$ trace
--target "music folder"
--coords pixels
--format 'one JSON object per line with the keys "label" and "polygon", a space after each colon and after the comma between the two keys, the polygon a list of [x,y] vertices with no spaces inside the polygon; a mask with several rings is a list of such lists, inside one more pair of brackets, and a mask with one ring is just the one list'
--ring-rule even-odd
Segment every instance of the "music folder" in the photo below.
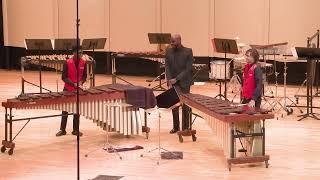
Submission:
{"label": "music folder", "polygon": [[157,105],[160,108],[170,108],[174,106],[180,102],[179,96],[177,91],[176,88],[173,87],[165,91],[157,96],[156,95]]}

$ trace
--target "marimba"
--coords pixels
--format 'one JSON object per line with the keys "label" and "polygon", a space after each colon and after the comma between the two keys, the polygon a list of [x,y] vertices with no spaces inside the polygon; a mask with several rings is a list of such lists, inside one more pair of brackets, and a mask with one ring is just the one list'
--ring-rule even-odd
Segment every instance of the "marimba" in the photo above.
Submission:
{"label": "marimba", "polygon": [[[156,101],[153,92],[147,88],[128,85],[117,84],[113,85],[104,85],[84,90],[79,91],[79,101],[80,103],[79,114],[93,120],[99,126],[104,129],[108,128],[113,131],[117,132],[124,135],[140,135],[144,132],[148,133],[151,130],[147,127],[146,116],[144,119],[144,126],[142,126],[142,119],[145,114],[141,114],[142,108],[145,109],[152,108],[156,105]],[[49,109],[53,110],[66,111],[70,114],[76,113],[76,92],[51,92],[53,93],[30,94],[25,94],[16,98],[9,99],[1,104],[5,109],[5,140],[2,141],[2,145],[1,152],[5,152],[6,148],[9,148],[9,155],[13,155],[13,150],[15,146],[14,140],[31,119],[36,119],[61,116],[61,114],[36,117],[13,119],[13,109]],[[14,138],[12,124],[16,121],[27,121],[27,122],[18,133]],[[107,123],[109,127],[105,127]]]}
{"label": "marimba", "polygon": [[[201,115],[207,122],[214,132],[216,137],[223,149],[226,156],[229,170],[231,170],[231,164],[238,164],[260,162],[265,162],[267,168],[268,166],[269,155],[265,155],[265,119],[274,119],[274,115],[260,109],[250,108],[223,100],[201,95],[188,93],[180,95],[180,101],[197,110],[200,111]],[[253,140],[251,155],[241,156],[236,156],[237,146],[236,139],[240,138],[244,139],[247,138],[252,138]],[[250,124],[254,126],[253,130],[247,130],[243,127]],[[257,128],[257,124],[262,124],[262,128]],[[240,142],[245,146],[250,146],[245,142]]]}
{"label": "marimba", "polygon": [[[73,55],[61,54],[55,54],[53,55],[33,55],[22,57],[21,58],[21,66],[22,86],[22,95],[24,92],[24,83],[26,82],[32,84],[24,79],[24,70],[26,65],[31,64],[39,66],[39,70],[40,76],[39,75],[40,83],[40,88],[42,88],[42,79],[41,75],[42,67],[52,68],[52,69],[56,70],[56,73],[62,71],[63,69],[63,65],[67,59],[71,58],[72,56]],[[92,57],[85,54],[84,54],[82,58],[86,61],[87,71],[87,75],[88,73],[87,79],[89,80],[90,86],[90,87],[94,87],[95,85],[95,61]],[[59,78],[57,76],[57,83]],[[58,82],[57,85],[57,89],[59,89],[58,86]]]}
{"label": "marimba", "polygon": [[[163,66],[165,62],[165,52],[163,51],[137,51],[133,52],[127,51],[118,51],[120,52],[116,52],[112,53],[111,59],[112,61],[112,83],[115,84],[117,75],[116,74],[117,70],[116,69],[116,59],[119,57],[143,58],[147,60],[154,61],[160,63],[160,66]],[[121,79],[124,81],[126,80]],[[126,82],[128,83],[127,80]]]}

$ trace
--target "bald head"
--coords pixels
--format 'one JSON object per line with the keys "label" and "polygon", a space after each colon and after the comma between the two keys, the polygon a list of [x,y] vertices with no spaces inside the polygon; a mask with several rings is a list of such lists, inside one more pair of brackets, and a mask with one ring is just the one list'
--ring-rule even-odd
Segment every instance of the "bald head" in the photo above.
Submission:
{"label": "bald head", "polygon": [[182,46],[181,41],[181,35],[177,34],[173,34],[175,35],[172,35],[171,39],[171,43],[169,44],[173,47],[172,48],[176,49],[181,47]]}

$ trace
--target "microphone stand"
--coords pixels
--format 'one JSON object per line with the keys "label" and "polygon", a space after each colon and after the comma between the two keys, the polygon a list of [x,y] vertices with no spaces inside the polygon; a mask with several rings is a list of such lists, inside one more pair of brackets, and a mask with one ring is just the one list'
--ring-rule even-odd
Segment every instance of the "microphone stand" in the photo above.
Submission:
{"label": "microphone stand", "polygon": [[80,22],[79,15],[79,0],[76,0],[76,36],[77,42],[76,46],[77,50],[76,59],[76,78],[77,82],[76,95],[76,117],[78,120],[78,124],[77,131],[78,129],[77,138],[77,179],[80,180],[80,130],[79,128],[80,124],[79,105],[79,72],[78,74],[79,66],[79,44],[80,46],[79,31]]}

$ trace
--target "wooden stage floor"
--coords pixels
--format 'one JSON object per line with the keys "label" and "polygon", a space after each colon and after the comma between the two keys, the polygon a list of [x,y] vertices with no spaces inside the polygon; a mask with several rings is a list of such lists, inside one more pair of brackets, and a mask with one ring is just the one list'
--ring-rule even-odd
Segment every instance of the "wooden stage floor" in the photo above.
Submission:
{"label": "wooden stage floor", "polygon": [[[119,146],[138,145],[144,146],[145,150],[132,151],[121,153],[123,160],[119,160],[114,154],[108,154],[100,149],[86,157],[84,156],[90,151],[102,147],[105,139],[105,132],[90,121],[81,116],[81,131],[85,134],[81,139],[81,179],[92,179],[99,175],[125,176],[121,179],[154,179],[158,180],[180,179],[207,180],[219,179],[320,179],[320,121],[309,119],[297,122],[299,111],[295,109],[293,115],[281,117],[282,111],[276,113],[280,120],[267,120],[266,125],[266,151],[271,157],[269,169],[265,168],[264,164],[234,165],[230,173],[227,168],[226,160],[221,149],[214,138],[211,130],[204,120],[198,119],[193,127],[197,130],[198,142],[192,142],[190,138],[185,138],[185,143],[179,143],[177,136],[168,133],[172,127],[171,112],[165,112],[162,116],[161,139],[163,148],[175,151],[184,151],[184,160],[161,160],[160,165],[156,165],[157,153],[146,154],[142,159],[140,154],[157,146],[157,129],[158,123],[156,115],[151,115],[148,120],[151,131],[149,140],[138,136],[127,138],[113,133],[111,137],[111,143]],[[76,179],[76,137],[71,135],[72,121],[70,117],[67,129],[68,135],[61,137],[54,137],[60,126],[60,118],[32,120],[16,140],[16,148],[12,157],[7,154],[0,154],[0,179],[9,180],[65,180]],[[17,96],[21,92],[20,75],[19,71],[8,71],[0,70],[0,87],[1,101]],[[201,86],[193,86],[192,92],[213,96],[218,92],[218,86],[212,82]],[[36,110],[28,111],[16,111],[16,117],[39,115],[56,114],[56,111],[46,110]],[[54,90],[56,79],[55,72],[44,72],[44,86]],[[4,139],[4,108],[0,108],[0,140]],[[111,83],[111,76],[97,75],[97,85]],[[137,84],[147,86],[144,77],[126,77],[126,79]],[[38,74],[34,72],[26,72],[26,79],[37,82]],[[297,88],[290,87],[288,92],[291,97]],[[23,123],[14,123],[14,127],[21,127]],[[59,75],[59,89],[62,89],[62,83]],[[37,90],[28,86],[27,89]],[[320,104],[317,98],[315,104]]]}

